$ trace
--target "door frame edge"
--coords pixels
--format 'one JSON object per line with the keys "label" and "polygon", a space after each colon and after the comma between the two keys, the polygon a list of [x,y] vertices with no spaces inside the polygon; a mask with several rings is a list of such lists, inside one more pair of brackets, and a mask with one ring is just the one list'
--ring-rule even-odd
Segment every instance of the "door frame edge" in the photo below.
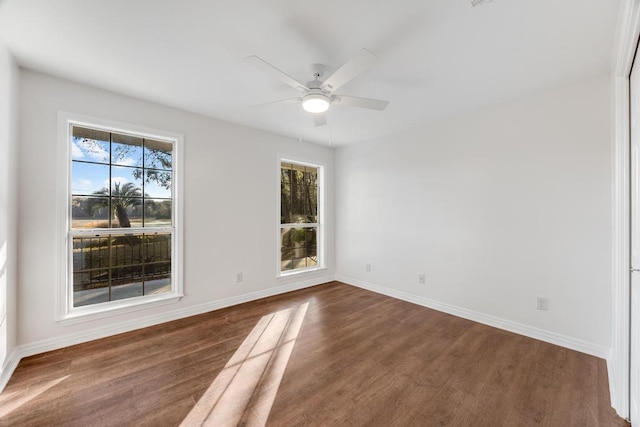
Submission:
{"label": "door frame edge", "polygon": [[611,402],[612,406],[620,416],[627,419],[636,414],[630,414],[630,269],[630,154],[629,149],[630,139],[629,124],[629,76],[633,62],[640,33],[640,0],[624,0],[620,5],[615,46],[614,71],[612,78],[613,145],[612,152],[612,272],[611,280],[612,288],[612,333],[611,348],[607,362]]}

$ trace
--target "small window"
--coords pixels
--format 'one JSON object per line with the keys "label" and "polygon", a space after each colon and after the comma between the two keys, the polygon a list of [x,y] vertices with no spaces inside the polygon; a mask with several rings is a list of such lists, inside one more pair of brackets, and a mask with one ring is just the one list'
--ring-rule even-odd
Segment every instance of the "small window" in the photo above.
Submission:
{"label": "small window", "polygon": [[279,231],[280,253],[279,272],[283,275],[294,272],[316,269],[323,266],[321,241],[322,242],[322,218],[321,193],[322,167],[313,165],[298,163],[292,161],[282,160],[280,166],[280,218]]}
{"label": "small window", "polygon": [[177,140],[68,122],[69,177],[66,238],[67,246],[67,272],[63,318],[75,314],[91,313],[181,296],[181,287],[176,272],[180,255],[177,251],[177,195],[175,189]]}

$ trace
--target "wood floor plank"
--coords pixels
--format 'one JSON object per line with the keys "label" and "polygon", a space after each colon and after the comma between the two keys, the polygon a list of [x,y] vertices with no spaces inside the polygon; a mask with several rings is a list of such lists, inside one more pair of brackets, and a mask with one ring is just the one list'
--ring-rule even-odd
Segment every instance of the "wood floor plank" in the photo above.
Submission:
{"label": "wood floor plank", "polygon": [[[205,412],[217,402],[206,402],[206,393],[241,345],[253,345],[245,342],[262,318],[309,303],[297,336],[283,333],[270,360],[287,364],[281,377],[273,377],[272,362],[252,372],[265,378],[235,379],[259,385],[241,399],[250,403],[240,419],[241,426],[268,415],[266,425],[275,426],[568,426],[628,426],[610,407],[606,366],[604,360],[336,282],[255,301],[23,359],[0,397],[0,426],[179,426],[196,406]],[[279,334],[275,324],[267,330]],[[281,345],[290,351],[277,352]]]}

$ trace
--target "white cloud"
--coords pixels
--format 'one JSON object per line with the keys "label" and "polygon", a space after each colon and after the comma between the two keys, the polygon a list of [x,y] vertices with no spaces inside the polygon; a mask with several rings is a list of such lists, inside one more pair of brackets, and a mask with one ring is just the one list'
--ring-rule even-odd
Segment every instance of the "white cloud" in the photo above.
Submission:
{"label": "white cloud", "polygon": [[78,148],[82,151],[82,157],[87,156],[91,159],[90,160],[102,162],[109,162],[109,155],[108,151],[104,150],[98,142],[94,140],[88,139],[79,139],[77,143]]}
{"label": "white cloud", "polygon": [[[88,160],[104,163],[109,163],[109,151],[101,146],[106,142],[89,139],[75,138],[72,144],[72,157],[75,159],[84,159],[88,158]],[[117,165],[126,166],[140,166],[141,159],[137,160],[131,157],[120,157],[127,152],[117,151],[114,154]]]}
{"label": "white cloud", "polygon": [[84,158],[84,153],[80,147],[74,142],[72,144],[72,157],[75,159],[79,159]]}
{"label": "white cloud", "polygon": [[116,162],[120,165],[129,166],[137,166],[137,162],[135,159],[128,157],[127,158],[121,159]]}
{"label": "white cloud", "polygon": [[[117,183],[121,186],[126,183],[131,181],[125,177],[112,177],[111,180],[112,185],[114,185]],[[104,183],[104,187],[109,187],[109,180],[105,180]]]}
{"label": "white cloud", "polygon": [[72,184],[72,188],[75,190],[92,190],[93,188],[93,184],[91,180],[85,179],[76,179],[78,180],[74,180]]}

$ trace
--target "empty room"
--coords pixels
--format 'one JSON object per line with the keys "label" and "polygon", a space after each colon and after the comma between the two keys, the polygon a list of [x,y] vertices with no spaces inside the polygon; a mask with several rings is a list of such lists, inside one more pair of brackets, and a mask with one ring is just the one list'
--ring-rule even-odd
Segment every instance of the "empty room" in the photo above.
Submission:
{"label": "empty room", "polygon": [[0,425],[17,426],[581,426],[628,426],[640,423],[640,62],[636,54],[640,32],[640,0],[515,0],[193,1],[0,0]]}

